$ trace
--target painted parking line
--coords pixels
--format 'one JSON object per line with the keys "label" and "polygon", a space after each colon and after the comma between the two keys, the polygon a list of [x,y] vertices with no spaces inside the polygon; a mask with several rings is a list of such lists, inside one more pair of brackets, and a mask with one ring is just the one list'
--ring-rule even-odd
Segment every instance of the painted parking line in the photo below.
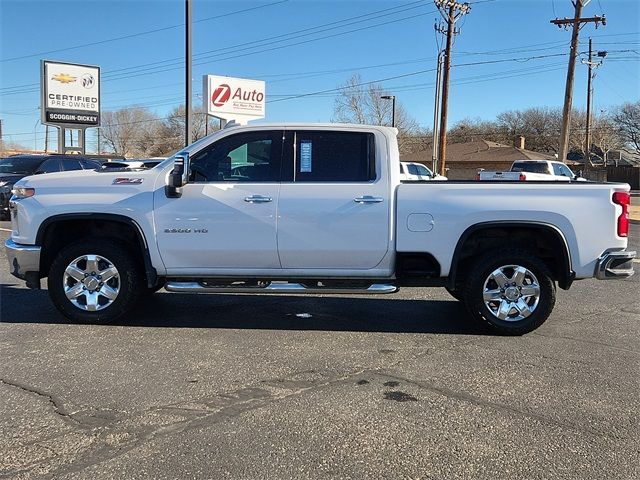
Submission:
{"label": "painted parking line", "polygon": [[0,231],[11,232],[13,231],[10,229],[0,228]]}

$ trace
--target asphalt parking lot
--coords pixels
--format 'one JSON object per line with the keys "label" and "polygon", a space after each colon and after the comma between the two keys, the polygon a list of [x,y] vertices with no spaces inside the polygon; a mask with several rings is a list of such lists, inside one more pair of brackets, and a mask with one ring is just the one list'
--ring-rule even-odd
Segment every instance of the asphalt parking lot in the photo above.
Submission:
{"label": "asphalt parking lot", "polygon": [[[45,291],[30,291],[9,274],[4,251],[0,255],[0,478],[129,478],[294,479],[315,478],[464,479],[640,479],[640,274],[622,282],[581,281],[568,292],[560,291],[554,315],[536,332],[519,338],[497,337],[467,322],[463,308],[442,289],[406,289],[389,296],[358,297],[330,296],[175,295],[163,291],[142,302],[130,317],[110,326],[68,324],[53,308]],[[632,225],[632,247],[640,251],[640,225]],[[0,229],[2,244],[9,233]]]}

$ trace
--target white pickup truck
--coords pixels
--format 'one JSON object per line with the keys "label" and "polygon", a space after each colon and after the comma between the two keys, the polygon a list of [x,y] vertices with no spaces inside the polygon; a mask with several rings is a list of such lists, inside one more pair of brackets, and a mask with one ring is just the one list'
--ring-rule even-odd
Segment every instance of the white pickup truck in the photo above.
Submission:
{"label": "white pickup truck", "polygon": [[522,181],[563,181],[567,182],[574,181],[586,181],[585,179],[573,173],[567,165],[559,161],[537,160],[517,160],[512,165],[510,171],[488,171],[482,170],[478,173],[477,180]]}
{"label": "white pickup truck", "polygon": [[377,294],[394,292],[401,286],[445,287],[456,298],[463,301],[471,316],[506,334],[524,334],[546,321],[555,303],[556,285],[567,290],[574,280],[588,278],[623,278],[632,275],[635,252],[627,251],[629,188],[626,184],[434,182],[401,183],[396,130],[388,127],[330,124],[269,124],[230,127],[200,140],[148,171],[79,171],[27,177],[16,184],[11,202],[12,234],[6,245],[11,272],[32,288],[40,288],[41,279],[47,277],[50,297],[62,314],[75,321],[108,322],[128,312],[140,295],[164,288],[171,292],[222,293],[320,293]]}
{"label": "white pickup truck", "polygon": [[406,180],[425,181],[446,181],[448,178],[433,172],[426,166],[416,162],[406,162],[400,161],[400,180],[402,181]]}

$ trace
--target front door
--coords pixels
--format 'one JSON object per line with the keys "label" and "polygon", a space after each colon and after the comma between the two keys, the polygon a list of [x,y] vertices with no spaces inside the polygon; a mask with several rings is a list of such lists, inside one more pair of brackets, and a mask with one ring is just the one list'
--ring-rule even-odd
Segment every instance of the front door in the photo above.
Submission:
{"label": "front door", "polygon": [[276,215],[280,181],[283,135],[281,131],[237,132],[221,139],[191,155],[191,171],[189,183],[183,187],[181,198],[167,198],[161,188],[155,192],[154,210],[158,246],[169,274],[207,273],[236,274],[242,269],[279,269],[276,235]]}

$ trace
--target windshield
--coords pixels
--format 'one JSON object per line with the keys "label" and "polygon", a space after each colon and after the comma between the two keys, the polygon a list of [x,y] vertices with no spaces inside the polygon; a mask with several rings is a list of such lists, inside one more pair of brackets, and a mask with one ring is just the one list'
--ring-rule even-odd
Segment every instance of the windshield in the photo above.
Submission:
{"label": "windshield", "polygon": [[44,158],[34,157],[9,157],[4,159],[0,159],[0,174],[15,174],[30,175],[34,173],[36,169],[42,162]]}

